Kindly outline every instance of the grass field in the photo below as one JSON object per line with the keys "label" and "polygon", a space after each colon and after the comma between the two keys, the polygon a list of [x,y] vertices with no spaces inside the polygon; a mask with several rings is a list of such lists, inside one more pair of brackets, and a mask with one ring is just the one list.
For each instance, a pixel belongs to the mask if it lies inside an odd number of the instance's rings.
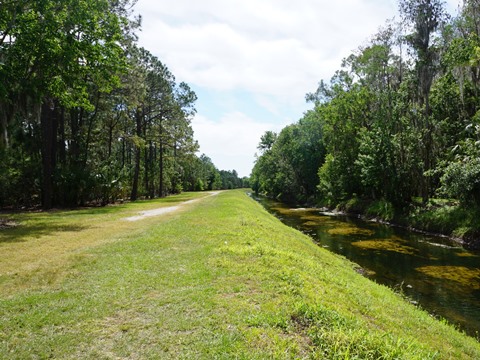
{"label": "grass field", "polygon": [[[480,344],[406,302],[401,296],[358,275],[353,264],[316,246],[308,237],[282,224],[241,191],[229,191],[213,196],[203,193],[189,193],[164,199],[95,209],[41,213],[24,213],[7,216],[9,225],[0,229],[0,359],[356,359],[480,359]],[[176,211],[135,221],[124,220],[142,211],[173,206],[196,198]]]}

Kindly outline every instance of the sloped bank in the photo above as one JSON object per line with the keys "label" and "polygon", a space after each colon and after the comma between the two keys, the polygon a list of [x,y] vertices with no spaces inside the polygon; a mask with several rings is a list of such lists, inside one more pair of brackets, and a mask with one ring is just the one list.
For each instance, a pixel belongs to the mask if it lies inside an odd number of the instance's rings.
{"label": "sloped bank", "polygon": [[[257,332],[275,334],[280,337],[282,333],[291,339],[304,339],[296,343],[297,349],[314,354],[313,358],[360,358],[383,359],[476,358],[480,349],[479,342],[458,333],[449,326],[432,318],[429,314],[416,308],[386,287],[374,283],[364,278],[356,272],[354,264],[319,247],[307,236],[282,224],[279,220],[266,212],[261,205],[246,197],[238,198],[238,191],[224,194],[226,203],[235,202],[233,218],[237,212],[241,226],[229,225],[238,232],[237,240],[224,246],[222,252],[230,255],[235,268],[241,269],[243,264],[255,262],[260,266],[254,274],[261,274],[262,283],[272,282],[279,291],[275,294],[269,289],[263,289],[266,301],[260,307],[265,312],[247,316]],[[455,338],[466,340],[469,345],[461,350],[450,351]]]}
{"label": "sloped bank", "polygon": [[[387,288],[374,283],[356,273],[354,264],[315,245],[309,237],[283,224],[242,191],[227,191],[193,203],[180,211],[130,222],[125,221],[127,207],[135,205],[135,212],[168,204],[168,199],[131,205],[115,208],[113,213],[98,209],[81,212],[47,214],[53,224],[63,220],[62,226],[38,233],[38,237],[26,240],[30,247],[38,246],[47,237],[55,238],[56,242],[71,241],[65,230],[75,229],[71,236],[103,239],[99,244],[75,251],[71,264],[65,267],[66,276],[51,284],[43,282],[36,287],[0,293],[0,358],[10,359],[31,358],[60,358],[211,359],[215,358],[270,359],[480,359],[480,343],[415,307]],[[21,250],[26,243],[5,243],[0,246]],[[30,214],[31,231],[35,230],[36,214]],[[93,228],[82,228],[77,224],[91,224]],[[65,238],[59,237],[57,231],[63,231]]]}

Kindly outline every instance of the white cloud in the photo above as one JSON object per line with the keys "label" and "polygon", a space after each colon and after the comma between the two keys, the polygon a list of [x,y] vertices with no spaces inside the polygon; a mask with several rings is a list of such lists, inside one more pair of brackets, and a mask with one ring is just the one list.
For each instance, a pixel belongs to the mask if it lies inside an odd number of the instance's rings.
{"label": "white cloud", "polygon": [[392,4],[387,1],[362,1],[358,0],[330,1],[299,0],[295,2],[272,0],[191,1],[183,0],[170,1],[140,0],[137,9],[144,17],[144,31],[141,37],[142,43],[168,65],[178,77],[198,86],[220,90],[243,89],[257,93],[279,96],[286,99],[297,93],[302,99],[304,93],[312,90],[320,79],[330,77],[340,64],[340,60],[357,47],[382,24],[392,14]]}
{"label": "white cloud", "polygon": [[[144,19],[144,31],[140,36],[142,44],[168,65],[179,78],[197,86],[220,90],[243,89],[257,93],[279,96],[284,100],[293,94],[302,97],[305,92],[312,91],[320,79],[328,80],[339,67],[341,59],[347,56],[377,31],[386,21],[397,13],[397,0],[299,0],[294,2],[290,0],[207,0],[200,1],[181,0],[140,0],[136,8]],[[460,0],[448,0],[449,8],[455,8]]]}
{"label": "white cloud", "polygon": [[240,176],[249,176],[255,159],[254,155],[261,136],[268,130],[272,130],[279,131],[285,124],[261,123],[238,111],[225,114],[218,122],[207,118],[201,115],[197,115],[192,123],[194,131],[195,137],[199,142],[201,147],[199,152],[207,154],[218,168],[222,170],[236,170]]}
{"label": "white cloud", "polygon": [[[256,147],[261,135],[267,130],[277,131],[289,122],[297,119],[287,119],[285,108],[296,109],[299,119],[305,109],[304,99],[305,93],[314,91],[320,79],[329,80],[340,67],[341,59],[348,56],[377,32],[378,28],[397,14],[397,0],[296,0],[204,0],[200,1],[182,0],[139,0],[135,10],[144,17],[140,43],[166,64],[177,78],[209,93],[233,95],[235,91],[247,92],[256,104],[252,104],[250,109],[238,109],[235,101],[231,102],[230,107],[218,118],[206,118],[205,114],[198,114],[193,123],[196,138],[201,146],[201,151],[206,153],[220,169],[229,170],[235,168],[242,176],[250,173]],[[251,112],[259,105],[279,120],[262,119],[263,113],[256,116]],[[447,0],[449,11],[454,11],[461,0]],[[222,103],[221,97],[204,102],[210,104],[223,104],[222,108],[228,107],[229,103]]]}

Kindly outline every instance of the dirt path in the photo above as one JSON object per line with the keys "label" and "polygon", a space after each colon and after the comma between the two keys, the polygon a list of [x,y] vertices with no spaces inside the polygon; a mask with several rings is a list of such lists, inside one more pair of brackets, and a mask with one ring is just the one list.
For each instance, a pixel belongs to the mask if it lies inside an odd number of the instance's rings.
{"label": "dirt path", "polygon": [[[207,197],[204,197],[197,199],[195,199],[183,202],[178,205],[168,207],[164,207],[156,209],[148,210],[140,212],[139,215],[133,216],[124,219],[130,221],[136,221],[144,219],[148,217],[158,216],[164,214],[173,212],[178,210],[184,206],[198,201],[203,199]],[[208,196],[214,196],[219,194],[219,190],[214,192],[210,192]]]}

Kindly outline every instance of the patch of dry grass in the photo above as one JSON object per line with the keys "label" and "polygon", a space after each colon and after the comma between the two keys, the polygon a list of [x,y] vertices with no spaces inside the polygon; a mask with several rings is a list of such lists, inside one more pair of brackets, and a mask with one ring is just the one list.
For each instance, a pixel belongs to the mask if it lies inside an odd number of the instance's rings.
{"label": "patch of dry grass", "polygon": [[141,233],[144,227],[160,221],[166,221],[175,216],[179,212],[167,213],[157,217],[153,217],[134,223],[122,220],[127,217],[136,215],[140,212],[177,205],[186,201],[207,196],[207,193],[186,193],[164,199],[149,201],[143,201],[122,205],[115,205],[103,208],[90,208],[78,210],[58,210],[46,212],[35,212],[12,214],[3,223],[7,225],[0,228],[0,251],[2,255],[0,261],[0,294],[11,294],[31,288],[46,287],[53,286],[66,276],[72,274],[71,265],[85,256],[84,252],[86,249],[121,240],[128,236]]}

